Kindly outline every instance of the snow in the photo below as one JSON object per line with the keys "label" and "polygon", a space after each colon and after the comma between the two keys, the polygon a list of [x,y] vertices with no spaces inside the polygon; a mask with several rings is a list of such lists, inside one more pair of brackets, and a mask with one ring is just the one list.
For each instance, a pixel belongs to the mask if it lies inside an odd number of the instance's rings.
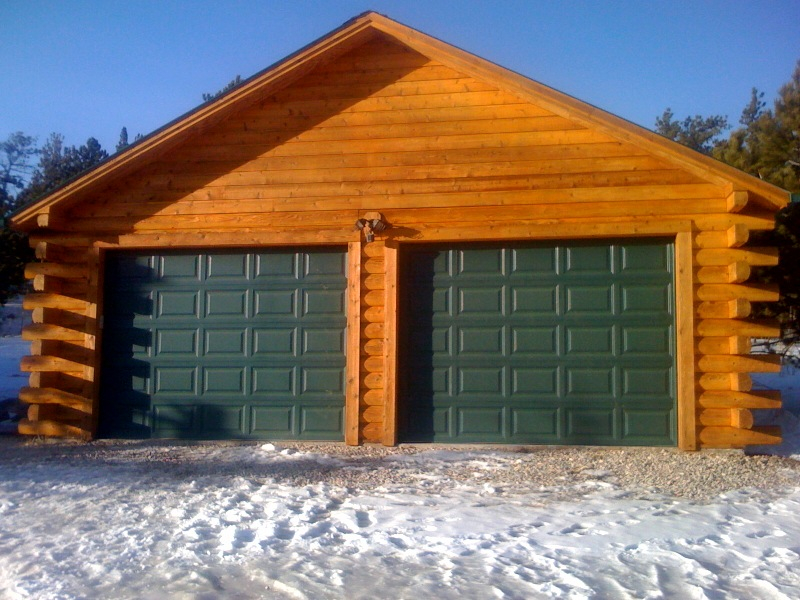
{"label": "snow", "polygon": [[19,361],[22,356],[29,354],[30,350],[30,342],[25,341],[18,337],[0,337],[0,400],[16,396],[20,388],[27,384],[27,376],[19,371]]}
{"label": "snow", "polygon": [[[123,460],[68,460],[14,461],[0,462],[0,597],[11,599],[229,599],[420,598],[679,598],[683,599],[728,598],[790,599],[800,597],[800,488],[781,490],[742,489],[702,502],[616,486],[599,469],[589,481],[555,489],[497,488],[481,478],[440,486],[444,467],[455,462],[471,462],[488,474],[508,466],[501,453],[436,449],[393,459],[419,467],[425,477],[402,484],[387,484],[364,490],[318,482],[292,485],[273,475],[282,469],[327,468],[362,468],[339,457],[267,444],[214,446],[204,455],[213,470],[172,464],[170,446],[153,446],[150,450],[158,459],[146,464]],[[0,349],[0,396],[24,383],[14,368],[26,345],[12,338],[1,338]],[[788,391],[797,390],[796,379],[787,375],[783,382]],[[799,444],[781,451],[800,459]]]}
{"label": "snow", "polygon": [[783,409],[779,411],[762,411],[757,424],[770,425],[781,425],[783,441],[780,446],[758,447],[752,447],[747,451],[755,453],[767,453],[775,455],[786,456],[800,455],[800,368],[789,365],[784,365],[779,373],[761,373],[752,375],[754,389],[769,390],[780,390]]}

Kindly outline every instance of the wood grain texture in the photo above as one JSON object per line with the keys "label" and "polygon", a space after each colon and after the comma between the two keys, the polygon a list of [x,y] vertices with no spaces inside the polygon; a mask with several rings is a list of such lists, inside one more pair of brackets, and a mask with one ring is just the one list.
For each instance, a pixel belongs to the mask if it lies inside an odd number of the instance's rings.
{"label": "wood grain texture", "polygon": [[688,232],[678,232],[675,238],[676,347],[677,386],[678,436],[678,447],[684,450],[692,451],[697,449],[696,400],[694,341],[693,331],[695,322],[692,298],[692,234]]}
{"label": "wood grain texture", "polygon": [[24,387],[20,389],[19,398],[24,402],[30,404],[60,404],[85,413],[90,414],[92,410],[92,401],[90,399],[54,388],[40,388]]}
{"label": "wood grain texture", "polygon": [[705,284],[698,287],[696,293],[697,299],[703,301],[721,301],[743,299],[753,302],[775,302],[779,300],[780,294],[777,284]]}
{"label": "wood grain texture", "polygon": [[733,391],[748,392],[752,390],[752,379],[748,374],[742,373],[718,372],[720,373],[705,373],[700,375],[699,380],[700,387],[704,390],[711,391],[718,390],[722,391],[727,390]]}
{"label": "wood grain texture", "polygon": [[752,309],[751,302],[743,298],[735,298],[730,300],[700,302],[697,307],[697,316],[703,319],[727,319],[725,318],[739,319],[746,318],[750,316]]}
{"label": "wood grain texture", "polygon": [[726,199],[727,207],[727,211],[735,213],[741,212],[747,205],[749,201],[749,195],[747,191],[734,191],[729,194]]}
{"label": "wood grain texture", "polygon": [[728,427],[732,427],[742,429],[752,429],[754,422],[754,417],[750,410],[743,408],[711,408],[700,411],[698,418],[699,424],[704,427],[713,427],[717,426]]}
{"label": "wood grain texture", "polygon": [[697,264],[703,266],[726,265],[737,262],[742,262],[752,266],[773,266],[778,264],[779,258],[779,253],[777,248],[764,247],[748,247],[746,248],[712,249],[705,249],[698,251],[695,259]]}
{"label": "wood grain texture", "polygon": [[347,293],[346,376],[345,411],[345,443],[349,445],[359,445],[361,441],[359,418],[361,389],[360,384],[361,308],[361,242],[351,242],[348,246],[348,284]]}
{"label": "wood grain texture", "polygon": [[746,373],[767,372],[776,373],[781,371],[781,356],[766,354],[764,355],[743,356],[729,355],[706,355],[701,357],[698,361],[698,370],[707,373]]}
{"label": "wood grain texture", "polygon": [[57,308],[41,307],[37,307],[31,311],[32,322],[36,324],[41,324],[45,323],[54,324],[73,329],[85,330],[87,322],[87,316],[78,312],[74,312]]}
{"label": "wood grain texture", "polygon": [[777,391],[753,391],[749,392],[728,390],[709,391],[701,392],[698,403],[700,407],[709,408],[739,408],[762,409],[779,409],[782,405],[781,394]]}
{"label": "wood grain texture", "polygon": [[75,438],[86,439],[89,435],[89,431],[83,428],[55,421],[47,420],[42,420],[32,421],[28,419],[22,419],[18,425],[18,432],[23,435]]}
{"label": "wood grain texture", "polygon": [[57,292],[29,293],[23,297],[23,307],[27,310],[32,310],[36,308],[56,308],[65,310],[84,311],[88,304],[85,298],[85,293],[71,295],[68,291],[62,288]]}
{"label": "wood grain texture", "polygon": [[728,247],[735,248],[741,247],[747,243],[749,239],[749,230],[744,224],[735,224],[727,229],[725,233]]}
{"label": "wood grain texture", "polygon": [[722,266],[710,266],[702,267],[696,272],[695,282],[716,284],[723,283],[741,283],[746,281],[750,278],[751,272],[750,266],[746,263],[741,261]]}
{"label": "wood grain texture", "polygon": [[751,338],[744,336],[731,336],[727,337],[708,337],[700,338],[697,346],[699,354],[710,355],[723,355],[727,354],[736,355],[746,355],[750,353],[751,349]]}
{"label": "wood grain texture", "polygon": [[[385,318],[385,309],[381,306],[376,307],[370,307],[363,311],[363,318],[365,322],[374,323],[379,322],[383,322]],[[383,276],[380,277],[383,279]]]}
{"label": "wood grain texture", "polygon": [[741,448],[748,445],[765,445],[780,444],[782,440],[780,427],[757,427],[750,429],[744,429],[720,426],[718,427],[705,427],[700,430],[699,438],[701,447],[708,448]]}
{"label": "wood grain texture", "polygon": [[696,325],[696,331],[697,335],[714,337],[721,336],[737,336],[760,337],[767,338],[780,336],[780,325],[775,321],[764,320],[760,321],[749,321],[730,319],[706,319],[699,321]]}
{"label": "wood grain texture", "polygon": [[380,443],[383,433],[383,425],[380,423],[365,423],[362,432],[365,442],[374,443]]}
{"label": "wood grain texture", "polygon": [[384,340],[379,340],[371,339],[364,342],[362,349],[362,353],[366,355],[382,355],[384,352],[384,346],[385,348]]}
{"label": "wood grain texture", "polygon": [[81,264],[60,263],[50,262],[43,262],[39,263],[28,263],[25,267],[25,279],[32,279],[38,275],[48,275],[65,279],[88,279],[89,274],[85,263]]}
{"label": "wood grain texture", "polygon": [[32,356],[51,356],[61,358],[85,365],[90,364],[94,359],[93,352],[82,344],[59,340],[43,340],[34,340],[30,342]]}
{"label": "wood grain texture", "polygon": [[67,373],[83,371],[84,364],[55,356],[26,356],[21,359],[20,368],[22,372],[46,371],[53,372],[63,372]]}
{"label": "wood grain texture", "polygon": [[385,379],[383,402],[384,410],[384,427],[382,441],[383,445],[394,446],[398,443],[397,404],[398,384],[397,380],[398,342],[399,338],[398,329],[400,321],[398,311],[399,273],[400,268],[398,246],[394,244],[386,244],[384,251],[385,277],[385,296],[384,351],[383,355]]}
{"label": "wood grain texture", "polygon": [[83,342],[84,338],[84,332],[79,330],[64,327],[46,323],[40,324],[33,324],[23,327],[22,334],[22,339],[27,340],[60,340],[78,342]]}
{"label": "wood grain texture", "polygon": [[94,437],[97,433],[99,425],[100,401],[100,374],[102,370],[102,333],[100,325],[103,313],[104,264],[103,257],[103,251],[94,243],[87,253],[87,263],[89,270],[89,279],[87,289],[87,299],[85,335],[83,345],[87,352],[88,360],[84,364],[84,379],[92,383],[87,386],[87,394],[92,400],[92,411],[89,417],[89,428],[90,436]]}
{"label": "wood grain texture", "polygon": [[30,373],[29,380],[29,387],[34,388],[53,388],[73,393],[78,395],[82,395],[86,394],[86,382],[80,374],[74,373],[50,372],[37,372]]}
{"label": "wood grain texture", "polygon": [[710,212],[703,216],[698,215],[695,219],[695,223],[698,228],[703,231],[727,231],[732,227],[741,226],[753,231],[766,230],[772,230],[775,226],[775,213],[763,211],[756,211],[752,212],[733,214],[728,214],[717,212]]}
{"label": "wood grain texture", "polygon": [[381,388],[374,388],[365,391],[362,396],[362,401],[365,405],[369,406],[373,406],[378,405],[383,406],[384,402],[384,390]]}
{"label": "wood grain texture", "polygon": [[696,236],[695,247],[712,249],[721,248],[735,248],[740,247],[747,243],[749,236],[749,231],[746,226],[740,224],[736,224],[723,231],[709,231],[701,232]]}
{"label": "wood grain texture", "polygon": [[34,244],[35,255],[38,260],[59,263],[87,263],[87,247],[76,247],[58,244],[53,242],[44,241],[40,241]]}
{"label": "wood grain texture", "polygon": [[362,382],[365,387],[370,390],[375,389],[383,389],[384,385],[384,378],[383,373],[368,373],[362,377]]}

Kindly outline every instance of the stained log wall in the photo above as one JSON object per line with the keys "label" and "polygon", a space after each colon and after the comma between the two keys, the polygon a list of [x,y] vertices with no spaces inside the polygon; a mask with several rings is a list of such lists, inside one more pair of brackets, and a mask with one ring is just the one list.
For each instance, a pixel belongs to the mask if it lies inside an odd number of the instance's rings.
{"label": "stained log wall", "polygon": [[[510,239],[609,238],[624,236],[685,235],[688,242],[676,268],[681,273],[679,345],[684,381],[679,383],[680,447],[731,447],[779,441],[777,430],[753,427],[752,410],[781,406],[777,392],[753,392],[750,372],[776,371],[780,366],[771,358],[750,356],[750,338],[776,335],[776,325],[748,321],[751,302],[777,300],[777,289],[749,283],[752,267],[776,264],[775,250],[748,246],[749,232],[773,228],[775,216],[750,193],[702,176],[611,134],[593,130],[387,40],[376,39],[316,69],[285,89],[257,100],[249,108],[212,127],[78,205],[40,214],[38,231],[30,238],[41,261],[27,267],[36,291],[24,301],[35,317],[23,335],[34,342],[32,355],[22,362],[32,381],[20,396],[32,406],[19,431],[30,434],[91,436],[95,430],[98,407],[99,341],[98,322],[102,314],[102,251],[106,248],[188,247],[350,243],[351,299],[347,321],[359,331],[348,338],[348,384],[346,436],[348,443],[397,441],[394,422],[395,400],[397,248],[406,242]],[[374,242],[365,244],[352,225],[367,211],[380,211],[393,228]]]}

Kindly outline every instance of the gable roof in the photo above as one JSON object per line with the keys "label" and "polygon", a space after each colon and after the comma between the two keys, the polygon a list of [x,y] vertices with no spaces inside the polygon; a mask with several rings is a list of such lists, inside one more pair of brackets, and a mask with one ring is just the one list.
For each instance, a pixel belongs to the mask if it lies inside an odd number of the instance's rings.
{"label": "gable roof", "polygon": [[171,122],[106,160],[91,170],[32,204],[21,208],[9,219],[16,229],[27,231],[37,227],[37,217],[56,207],[62,208],[85,199],[108,183],[154,161],[186,139],[219,123],[229,115],[290,84],[313,69],[376,37],[385,36],[431,59],[498,87],[584,126],[598,130],[615,138],[635,145],[657,157],[667,160],[712,183],[727,186],[731,191],[746,190],[752,193],[754,201],[771,210],[782,208],[790,201],[788,192],[712,158],[681,145],[642,127],[397,22],[375,12],[366,12],[348,21],[344,25],[251,77],[230,91]]}

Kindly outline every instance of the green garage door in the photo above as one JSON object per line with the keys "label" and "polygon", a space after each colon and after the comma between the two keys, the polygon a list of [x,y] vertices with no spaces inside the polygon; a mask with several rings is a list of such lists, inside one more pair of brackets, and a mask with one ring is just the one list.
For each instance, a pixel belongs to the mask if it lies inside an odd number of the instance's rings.
{"label": "green garage door", "polygon": [[486,246],[411,246],[402,256],[400,380],[400,438],[405,441],[642,445],[674,445],[676,441],[674,331],[673,244],[661,240],[553,245],[514,244]]}
{"label": "green garage door", "polygon": [[346,253],[338,249],[211,252],[207,253],[167,252],[150,255],[123,253],[109,254],[106,269],[100,423],[102,435],[128,437],[343,440]]}

